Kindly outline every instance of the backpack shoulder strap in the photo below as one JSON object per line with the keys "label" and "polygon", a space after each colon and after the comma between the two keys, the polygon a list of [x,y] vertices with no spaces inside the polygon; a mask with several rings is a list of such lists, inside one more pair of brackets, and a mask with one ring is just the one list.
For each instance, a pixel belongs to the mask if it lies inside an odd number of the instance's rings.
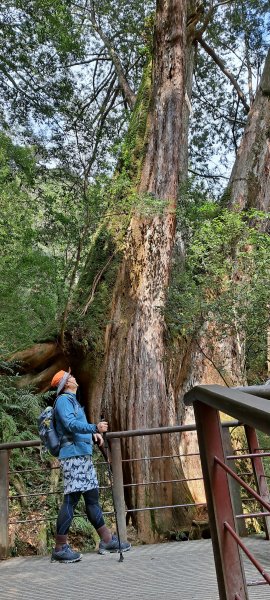
{"label": "backpack shoulder strap", "polygon": [[77,399],[74,399],[73,395],[68,393],[63,393],[56,397],[56,398],[53,405],[53,410],[55,410],[56,406],[56,404],[59,398],[64,395],[67,396],[73,405],[75,414],[75,416],[77,416],[80,404],[79,406]]}

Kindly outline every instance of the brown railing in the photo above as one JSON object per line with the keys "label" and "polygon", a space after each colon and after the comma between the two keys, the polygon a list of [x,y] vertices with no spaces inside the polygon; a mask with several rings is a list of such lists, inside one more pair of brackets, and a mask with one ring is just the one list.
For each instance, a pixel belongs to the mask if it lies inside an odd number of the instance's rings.
{"label": "brown railing", "polygon": [[[34,516],[34,510],[30,516],[9,518],[11,502],[24,500],[32,501],[39,497],[46,498],[62,493],[61,490],[56,491],[48,491],[48,482],[44,481],[47,488],[44,492],[44,485],[39,490],[31,490],[26,493],[18,493],[10,495],[9,488],[9,477],[15,474],[23,475],[24,472],[44,471],[44,475],[59,467],[55,465],[46,467],[41,461],[36,467],[39,457],[39,452],[36,452],[34,457],[35,465],[32,470],[28,468],[10,472],[9,457],[11,452],[16,449],[40,448],[40,440],[31,440],[0,444],[0,558],[6,558],[9,553],[9,527],[24,524],[29,527],[35,523],[39,523],[56,520],[56,515],[49,517],[45,515]],[[122,460],[121,447],[121,438],[138,436],[157,435],[168,435],[175,433],[187,432],[196,430],[195,424],[192,425],[146,429],[107,433],[111,450],[111,459],[113,475],[113,493],[115,507],[121,539],[126,539],[126,515],[136,512],[146,511],[163,510],[171,508],[205,506],[204,503],[177,504],[160,506],[144,506],[126,509],[124,495],[124,489],[128,487],[171,484],[176,485],[186,484],[190,479],[182,477],[178,479],[157,481],[135,481],[123,484],[123,477],[122,466],[126,459]],[[183,458],[183,454],[165,456],[153,456],[128,459],[129,462],[138,461],[154,461],[168,459]],[[223,424],[226,429],[238,425],[238,421],[231,421]],[[110,485],[100,485],[102,491],[109,489]],[[184,458],[195,456],[199,453],[187,453]],[[103,461],[99,461],[97,467],[105,469]],[[105,510],[104,514],[110,516],[115,512]],[[202,477],[195,477],[191,480],[202,480]]]}
{"label": "brown railing", "polygon": [[[261,585],[270,585],[270,574],[266,573],[265,569],[251,553],[241,539],[236,528],[237,519],[256,518],[263,516],[264,520],[267,540],[269,537],[270,496],[262,461],[263,456],[269,456],[269,452],[260,451],[255,427],[268,434],[270,433],[270,386],[254,386],[250,388],[226,388],[216,385],[210,386],[197,386],[186,395],[185,400],[186,404],[193,403],[205,486],[212,541],[218,581],[220,600],[248,600],[247,587]],[[219,410],[244,423],[248,445],[248,452],[238,455],[225,456],[222,438]],[[265,510],[249,514],[234,514],[229,476],[235,481],[263,506]],[[251,459],[255,480],[256,490],[252,488],[226,463],[244,458]],[[246,581],[239,547],[243,551],[259,572],[264,579],[253,582]]]}

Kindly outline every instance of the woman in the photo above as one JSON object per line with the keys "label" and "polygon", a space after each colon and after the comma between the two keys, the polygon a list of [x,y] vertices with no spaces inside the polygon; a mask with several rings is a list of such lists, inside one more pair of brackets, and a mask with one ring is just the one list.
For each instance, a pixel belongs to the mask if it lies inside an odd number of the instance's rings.
{"label": "woman", "polygon": [[[81,553],[72,550],[67,542],[67,535],[73,519],[75,509],[82,494],[83,495],[88,519],[95,528],[101,540],[99,544],[99,553],[119,552],[119,539],[106,527],[99,502],[98,487],[98,481],[92,459],[93,438],[99,445],[103,444],[102,433],[108,431],[108,423],[103,421],[96,425],[88,423],[84,410],[78,401],[76,395],[78,385],[75,378],[70,373],[62,370],[56,373],[51,382],[51,387],[57,387],[57,400],[55,406],[55,421],[57,432],[61,441],[59,459],[64,479],[64,500],[59,512],[56,527],[56,542],[51,558],[52,562],[72,563],[79,561],[82,557]],[[128,551],[131,546],[129,542],[121,542],[121,551]]]}

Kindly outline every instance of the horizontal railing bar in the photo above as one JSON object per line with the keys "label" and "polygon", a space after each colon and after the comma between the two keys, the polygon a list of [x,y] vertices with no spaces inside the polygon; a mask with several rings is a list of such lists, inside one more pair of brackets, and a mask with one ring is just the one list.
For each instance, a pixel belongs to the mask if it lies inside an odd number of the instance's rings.
{"label": "horizontal railing bar", "polygon": [[[187,508],[197,506],[206,506],[206,503],[193,503],[191,504],[182,504],[170,505],[151,507],[138,508],[134,509],[130,509],[126,510],[126,513],[146,511],[157,510],[161,509],[174,508],[182,507],[183,508]],[[57,516],[46,519],[30,519],[14,521],[10,521],[10,524],[13,525],[25,523],[33,523],[40,522],[53,521],[57,519]],[[103,515],[110,515],[115,514],[115,511],[103,511]],[[75,515],[74,518],[82,517],[86,517],[85,513],[80,515]]]}
{"label": "horizontal railing bar", "polygon": [[197,478],[186,478],[170,480],[165,480],[153,481],[134,483],[123,484],[123,487],[129,487],[144,486],[157,484],[172,483],[180,483],[190,481],[194,481],[203,480],[203,477],[199,477]]}
{"label": "horizontal railing bar", "polygon": [[[188,425],[182,425],[174,426],[132,430],[111,432],[107,432],[107,439],[118,438],[132,437],[139,436],[161,434],[168,433],[181,432],[196,431],[196,424],[190,424]],[[29,440],[25,441],[0,443],[0,450],[30,447],[37,447],[41,445],[41,440]],[[243,424],[236,420],[222,422],[222,427],[235,427]]]}
{"label": "horizontal railing bar", "polygon": [[[231,388],[227,388],[220,385],[215,384],[213,385],[200,385],[196,386],[185,395],[184,400],[185,404],[188,405],[198,401],[203,403],[236,419],[262,431],[269,435],[270,429],[270,405],[269,400],[258,396],[252,396],[248,393]],[[270,397],[270,385],[268,389]]]}
{"label": "horizontal railing bar", "polygon": [[[179,432],[192,431],[196,431],[196,424],[191,424],[189,425],[182,425],[176,426],[162,427],[147,429],[142,429],[132,430],[113,432],[108,432],[106,435],[108,439],[119,437],[121,438],[138,436],[159,434]],[[243,424],[237,420],[232,420],[228,421],[221,422],[222,427],[229,428],[238,426]]]}
{"label": "horizontal railing bar", "polygon": [[247,582],[247,586],[250,587],[254,587],[262,585],[268,585],[268,582],[267,581],[263,581],[259,580],[257,581],[253,581]]}
{"label": "horizontal railing bar", "polygon": [[201,454],[198,452],[196,453],[179,454],[175,455],[167,455],[159,456],[145,457],[130,459],[122,459],[122,462],[133,462],[147,460],[152,460],[174,458],[180,458],[192,456],[198,456]]}
{"label": "horizontal railing bar", "polygon": [[256,500],[256,499],[252,497],[252,498],[245,497],[241,497],[242,502],[258,502],[258,500]]}
{"label": "horizontal railing bar", "polygon": [[[52,470],[57,469],[59,470],[60,469],[60,465],[56,465],[54,466],[41,468],[35,469],[36,468],[30,469],[24,469],[8,471],[9,476],[10,475],[15,474],[20,474],[28,472],[44,472],[48,471],[49,472]],[[95,467],[98,468],[98,467],[103,465],[107,465],[107,462],[103,461],[101,462],[95,463]]]}
{"label": "horizontal railing bar", "polygon": [[230,389],[240,391],[263,398],[270,399],[270,384],[266,384],[264,385],[244,386],[238,386]]}
{"label": "horizontal railing bar", "polygon": [[[63,490],[59,490],[61,491],[49,492],[40,492],[25,494],[20,494],[12,495],[8,496],[9,500],[12,500],[20,498],[34,497],[45,496],[54,495],[63,494]],[[99,490],[102,490],[111,489],[111,486],[99,486]]]}
{"label": "horizontal railing bar", "polygon": [[229,523],[225,521],[224,526],[236,541],[241,548],[255,567],[259,571],[266,581],[270,584],[270,576],[266,573],[264,568],[255,558],[250,552],[246,546],[245,546],[240,538],[229,524]]}
{"label": "horizontal railing bar", "polygon": [[49,472],[54,469],[60,469],[60,465],[56,465],[58,466],[47,467],[36,469],[35,468],[31,469],[25,469],[8,471],[9,476],[10,475],[15,474],[19,474],[29,472],[44,472],[49,471]]}
{"label": "horizontal railing bar", "polygon": [[[130,487],[143,486],[159,484],[170,483],[180,483],[190,481],[203,481],[203,477],[199,477],[195,478],[186,478],[170,480],[164,480],[152,481],[133,483],[123,484],[123,487]],[[33,493],[25,494],[20,494],[12,495],[8,496],[9,500],[14,500],[20,498],[36,497],[54,495],[63,494],[63,490],[52,492],[41,491]],[[99,490],[104,490],[111,489],[111,486],[99,486]]]}
{"label": "horizontal railing bar", "polygon": [[152,428],[121,431],[111,432],[107,432],[106,437],[109,439],[118,437],[123,438],[128,437],[132,437],[148,435],[152,435],[170,433],[174,433],[190,431],[196,431],[196,426],[194,423],[189,425],[184,425],[161,427]]}
{"label": "horizontal railing bar", "polygon": [[256,513],[248,513],[237,515],[235,515],[235,518],[239,519],[242,518],[253,518],[269,516],[270,514],[270,512],[258,512]]}
{"label": "horizontal railing bar", "polygon": [[243,487],[256,499],[268,510],[266,511],[270,511],[270,504],[264,501],[258,493],[254,490],[239,477],[235,472],[222,462],[219,458],[215,456],[214,458],[215,462],[219,465],[237,481]]}
{"label": "horizontal railing bar", "polygon": [[258,452],[256,453],[252,453],[240,455],[232,455],[226,456],[226,459],[229,460],[237,460],[249,458],[264,457],[268,457],[270,456],[270,452]]}
{"label": "horizontal railing bar", "polygon": [[206,503],[191,503],[189,504],[183,504],[169,505],[163,506],[147,507],[132,509],[128,509],[125,513],[138,512],[147,511],[163,509],[172,508],[176,508],[180,507],[183,508],[187,508],[197,506],[207,506]]}
{"label": "horizontal railing bar", "polygon": [[0,446],[0,450],[7,449],[23,448],[30,447],[38,447],[42,444],[40,440],[27,440],[25,441],[11,442],[1,443]]}
{"label": "horizontal railing bar", "polygon": [[[9,524],[12,525],[17,525],[19,524],[30,523],[45,522],[56,521],[58,517],[57,518],[57,514],[55,517],[44,518],[36,519],[28,519],[24,520],[10,521]],[[74,515],[73,519],[84,517],[87,519],[87,515],[85,514],[77,514],[79,515]],[[113,511],[103,511],[103,515],[112,515],[116,513]]]}

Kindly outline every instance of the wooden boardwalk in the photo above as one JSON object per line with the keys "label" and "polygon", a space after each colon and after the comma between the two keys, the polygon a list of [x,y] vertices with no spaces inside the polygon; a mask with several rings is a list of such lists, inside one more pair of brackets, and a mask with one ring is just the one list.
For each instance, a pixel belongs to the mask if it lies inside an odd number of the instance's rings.
{"label": "wooden boardwalk", "polygon": [[[0,563],[0,600],[88,600],[100,599],[105,600],[219,600],[211,540],[198,540],[200,541],[177,542],[135,547],[125,554],[123,563],[118,562],[118,555],[113,554],[102,556],[92,553],[85,554],[81,562],[70,565],[50,563],[49,557],[25,557],[9,559]],[[260,538],[248,538],[245,543],[270,574],[270,543]],[[249,588],[249,600],[270,600],[270,586],[264,585],[254,588]],[[262,579],[258,572],[244,559],[248,581]]]}

